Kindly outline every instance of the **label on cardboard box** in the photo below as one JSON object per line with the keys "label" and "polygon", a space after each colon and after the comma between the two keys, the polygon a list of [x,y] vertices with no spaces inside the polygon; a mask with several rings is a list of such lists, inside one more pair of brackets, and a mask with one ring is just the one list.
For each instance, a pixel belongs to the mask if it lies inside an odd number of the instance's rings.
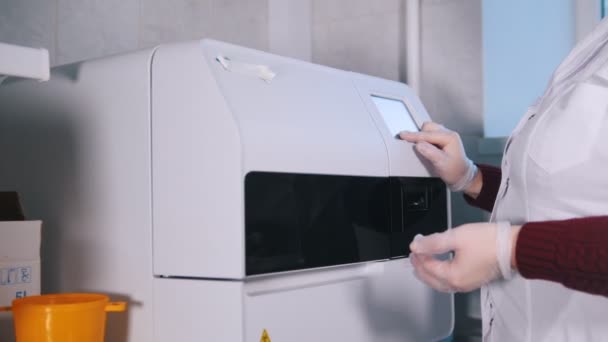
{"label": "label on cardboard box", "polygon": [[13,299],[32,295],[36,295],[40,294],[41,281],[40,258],[41,226],[41,221],[6,221],[0,223],[0,306],[10,306]]}
{"label": "label on cardboard box", "polygon": [[33,261],[20,261],[4,262],[0,261],[0,306],[10,306],[13,300],[22,297],[40,294],[40,260]]}
{"label": "label on cardboard box", "polygon": [[[11,306],[13,300],[22,297],[40,294],[41,275],[40,256],[41,234],[41,221],[26,221],[23,213],[18,194],[14,192],[0,192],[0,306]],[[0,313],[0,341],[15,341],[14,326],[11,313]]]}

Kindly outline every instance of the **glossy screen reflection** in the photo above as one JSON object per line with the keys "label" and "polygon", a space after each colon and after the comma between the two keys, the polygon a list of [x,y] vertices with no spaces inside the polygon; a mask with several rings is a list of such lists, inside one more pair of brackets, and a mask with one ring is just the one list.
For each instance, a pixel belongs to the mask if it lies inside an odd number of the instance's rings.
{"label": "glossy screen reflection", "polygon": [[245,222],[246,274],[250,275],[337,265],[407,256],[409,252],[409,243],[417,233],[428,234],[447,229],[447,195],[445,185],[438,178],[398,178],[300,174],[261,172],[250,172],[245,179]]}
{"label": "glossy screen reflection", "polygon": [[400,100],[393,99],[372,95],[371,97],[383,119],[392,136],[396,136],[400,131],[418,131],[419,129],[412,117],[411,114],[405,104]]}

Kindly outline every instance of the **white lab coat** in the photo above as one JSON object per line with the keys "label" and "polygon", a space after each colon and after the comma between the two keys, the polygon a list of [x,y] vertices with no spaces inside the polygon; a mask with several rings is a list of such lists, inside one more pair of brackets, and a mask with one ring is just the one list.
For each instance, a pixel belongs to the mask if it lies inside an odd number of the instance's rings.
{"label": "white lab coat", "polygon": [[[502,166],[502,179],[491,220],[520,224],[533,221],[556,220],[608,214],[608,20],[604,20],[585,40],[578,44],[556,71],[544,95],[528,111],[514,131],[506,146]],[[482,288],[481,297],[484,341],[552,341],[608,341],[608,298],[569,289],[558,283],[536,280],[527,280],[516,274],[511,280],[494,282]]]}

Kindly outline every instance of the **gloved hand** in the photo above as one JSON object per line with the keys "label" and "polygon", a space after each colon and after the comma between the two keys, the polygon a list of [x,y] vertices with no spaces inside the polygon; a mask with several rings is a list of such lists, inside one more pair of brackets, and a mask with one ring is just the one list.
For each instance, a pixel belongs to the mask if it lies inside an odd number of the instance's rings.
{"label": "gloved hand", "polygon": [[[511,278],[512,253],[520,226],[512,226],[506,222],[499,223],[477,223],[464,225],[444,232],[430,235],[426,237],[417,236],[410,246],[411,252],[410,259],[418,279],[435,289],[444,292],[469,292],[500,277],[507,279]],[[435,256],[443,253],[454,252],[454,258],[447,260],[439,260]]]}
{"label": "gloved hand", "polygon": [[434,122],[425,122],[420,132],[401,132],[399,136],[403,140],[414,143],[418,152],[429,161],[434,169],[433,172],[445,182],[449,186],[452,191],[461,191],[467,189],[473,181],[477,173],[477,168],[470,159],[467,158],[459,134],[448,129]]}

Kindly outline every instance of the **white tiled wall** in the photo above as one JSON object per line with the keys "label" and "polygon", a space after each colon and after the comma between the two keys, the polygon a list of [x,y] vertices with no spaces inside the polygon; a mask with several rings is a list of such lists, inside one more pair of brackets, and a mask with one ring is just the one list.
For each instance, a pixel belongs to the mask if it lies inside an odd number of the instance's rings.
{"label": "white tiled wall", "polygon": [[[153,46],[160,43],[199,38],[213,38],[263,50],[271,49],[270,42],[281,29],[269,16],[270,2],[291,1],[287,12],[298,10],[305,18],[294,24],[289,20],[282,20],[298,27],[286,28],[297,34],[279,36],[281,48],[298,47],[298,41],[307,46],[307,53],[280,51],[289,55],[310,55],[313,62],[395,80],[403,79],[405,51],[404,0],[135,0],[0,0],[0,41],[50,49],[52,66],[60,64]],[[422,4],[422,97],[433,117],[447,126],[469,135],[482,135],[482,126],[481,0],[421,0]],[[299,18],[300,13],[287,13]],[[302,25],[307,19],[310,25]]]}
{"label": "white tiled wall", "polygon": [[161,43],[206,37],[264,50],[268,49],[268,0],[175,0],[171,1],[161,0],[142,0],[141,9],[139,42],[141,47],[146,47]]}
{"label": "white tiled wall", "polygon": [[465,135],[483,136],[483,72],[482,49],[482,0],[427,0],[422,2],[422,49],[421,53],[422,67],[421,76],[422,88],[421,95],[423,101],[435,120]]}
{"label": "white tiled wall", "polygon": [[[483,135],[483,100],[481,12],[482,0],[421,0],[421,77],[422,81],[421,96],[432,117],[445,125],[466,135],[479,136]],[[404,5],[406,0],[312,0],[312,56],[313,62],[396,80],[403,80],[404,75],[405,41]]]}
{"label": "white tiled wall", "polygon": [[134,49],[138,47],[138,27],[137,20],[139,13],[139,2],[135,0],[56,0],[57,24],[55,28],[56,36],[55,62],[59,64],[117,53]]}
{"label": "white tiled wall", "polygon": [[217,39],[262,50],[268,50],[269,41],[268,14],[269,0],[212,0],[212,14],[210,35]]}
{"label": "white tiled wall", "polygon": [[0,42],[47,48],[52,55],[54,55],[55,47],[56,8],[55,5],[55,0],[0,0]]}
{"label": "white tiled wall", "polygon": [[348,70],[355,71],[395,80],[400,80],[400,67],[402,39],[402,0],[312,0],[312,57],[314,62]]}
{"label": "white tiled wall", "polygon": [[103,56],[153,46],[160,43],[182,40],[202,38],[212,38],[264,50],[268,49],[268,0],[13,0],[0,0],[0,41],[35,47],[44,47],[50,50],[52,65],[59,65],[79,60]]}
{"label": "white tiled wall", "polygon": [[211,28],[212,8],[211,0],[200,0],[196,1],[180,0],[141,0],[139,31],[139,43],[141,47],[149,47],[159,43],[191,39],[208,35]]}

